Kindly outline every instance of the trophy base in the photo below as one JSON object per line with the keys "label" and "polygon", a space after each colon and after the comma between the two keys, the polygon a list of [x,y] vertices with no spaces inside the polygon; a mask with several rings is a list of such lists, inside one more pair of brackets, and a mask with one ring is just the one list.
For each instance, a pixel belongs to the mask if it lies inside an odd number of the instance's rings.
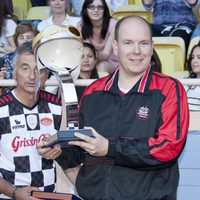
{"label": "trophy base", "polygon": [[66,130],[60,131],[57,133],[53,135],[48,137],[46,140],[48,143],[46,146],[47,147],[52,147],[57,144],[59,144],[62,148],[73,147],[70,145],[68,145],[68,142],[71,141],[82,141],[73,134],[77,132],[83,134],[90,137],[94,137],[92,133],[91,129],[68,129],[70,130]]}

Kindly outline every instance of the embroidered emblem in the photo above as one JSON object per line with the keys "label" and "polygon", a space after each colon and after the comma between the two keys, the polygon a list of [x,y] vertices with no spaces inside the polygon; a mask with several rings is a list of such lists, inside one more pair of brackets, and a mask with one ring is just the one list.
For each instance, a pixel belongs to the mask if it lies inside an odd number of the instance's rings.
{"label": "embroidered emblem", "polygon": [[45,126],[48,126],[52,124],[52,119],[46,117],[41,119],[41,124]]}
{"label": "embroidered emblem", "polygon": [[143,107],[138,108],[136,112],[137,119],[138,118],[142,120],[147,120],[150,116],[150,111],[148,107],[147,107],[141,106]]}
{"label": "embroidered emblem", "polygon": [[36,128],[38,121],[36,115],[28,115],[27,118],[27,123],[30,128],[31,130],[32,128],[32,130]]}

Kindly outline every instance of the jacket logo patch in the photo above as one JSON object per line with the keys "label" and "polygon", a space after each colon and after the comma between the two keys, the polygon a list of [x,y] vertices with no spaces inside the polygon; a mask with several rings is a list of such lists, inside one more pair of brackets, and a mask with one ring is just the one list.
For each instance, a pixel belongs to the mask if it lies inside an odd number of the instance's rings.
{"label": "jacket logo patch", "polygon": [[41,120],[41,124],[45,126],[48,126],[52,124],[52,119],[45,117],[47,118],[42,118]]}
{"label": "jacket logo patch", "polygon": [[136,112],[137,119],[138,118],[142,120],[147,120],[150,116],[150,111],[148,107],[143,107],[145,106],[138,108]]}

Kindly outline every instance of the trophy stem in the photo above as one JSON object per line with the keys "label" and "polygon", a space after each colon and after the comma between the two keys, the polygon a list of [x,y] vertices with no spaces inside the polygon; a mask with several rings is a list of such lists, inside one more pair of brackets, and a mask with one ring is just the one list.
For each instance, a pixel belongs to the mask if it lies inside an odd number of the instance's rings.
{"label": "trophy stem", "polygon": [[64,73],[55,74],[60,84],[60,91],[62,102],[62,116],[60,130],[73,129],[78,129],[79,127],[78,105],[78,101],[75,86],[71,77],[68,71]]}

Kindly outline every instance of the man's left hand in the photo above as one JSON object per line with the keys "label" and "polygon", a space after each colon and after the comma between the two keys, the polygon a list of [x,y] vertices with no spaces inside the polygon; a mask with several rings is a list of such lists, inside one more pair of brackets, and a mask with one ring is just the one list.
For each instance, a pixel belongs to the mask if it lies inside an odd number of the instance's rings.
{"label": "man's left hand", "polygon": [[83,127],[86,129],[91,129],[94,137],[90,137],[80,133],[76,132],[74,135],[82,140],[80,141],[71,141],[67,144],[71,145],[75,145],[80,147],[90,154],[90,155],[95,156],[105,156],[107,154],[108,150],[108,143],[109,145],[108,139],[105,138],[94,130],[93,128],[89,127]]}

